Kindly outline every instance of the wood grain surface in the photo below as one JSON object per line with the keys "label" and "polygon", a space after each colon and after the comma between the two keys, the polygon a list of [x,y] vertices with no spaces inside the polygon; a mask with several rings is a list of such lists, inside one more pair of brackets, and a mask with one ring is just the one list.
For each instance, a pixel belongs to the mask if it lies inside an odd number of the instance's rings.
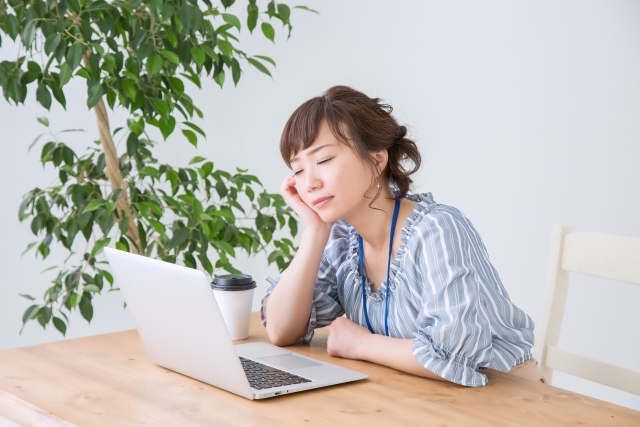
{"label": "wood grain surface", "polygon": [[[287,347],[293,351],[369,374],[367,380],[255,401],[251,401],[152,364],[146,356],[137,332],[133,330],[0,351],[0,390],[36,407],[41,413],[50,414],[77,426],[359,426],[577,426],[640,426],[640,412],[560,389],[499,372],[489,372],[489,385],[478,388],[468,388],[445,382],[430,380],[370,363],[329,356],[326,351],[328,328],[317,330],[311,345],[302,344]],[[250,339],[235,342],[269,341],[257,313],[252,313]],[[12,420],[9,407],[0,405],[0,415]]]}

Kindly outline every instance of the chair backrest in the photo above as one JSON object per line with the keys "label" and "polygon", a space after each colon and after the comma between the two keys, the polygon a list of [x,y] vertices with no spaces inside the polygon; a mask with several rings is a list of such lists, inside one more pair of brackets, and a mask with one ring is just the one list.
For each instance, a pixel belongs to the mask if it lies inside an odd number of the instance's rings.
{"label": "chair backrest", "polygon": [[547,284],[542,317],[537,329],[534,357],[539,361],[543,375],[550,384],[554,369],[622,390],[640,395],[640,372],[610,364],[562,350],[557,347],[564,313],[570,272],[575,272],[640,285],[640,239],[593,232],[574,232],[571,226],[553,225],[552,230]]}

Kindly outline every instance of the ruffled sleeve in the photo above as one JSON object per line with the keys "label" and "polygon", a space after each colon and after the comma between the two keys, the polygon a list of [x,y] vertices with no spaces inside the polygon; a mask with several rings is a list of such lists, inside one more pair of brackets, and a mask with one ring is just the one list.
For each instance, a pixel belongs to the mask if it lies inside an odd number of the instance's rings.
{"label": "ruffled sleeve", "polygon": [[417,320],[418,327],[412,349],[415,358],[425,368],[449,381],[466,386],[485,386],[488,381],[486,376],[478,372],[478,368],[488,366],[493,356],[491,327],[481,292],[482,287],[502,288],[500,283],[490,283],[499,279],[489,261],[486,250],[478,234],[468,219],[457,209],[444,205],[435,205],[416,214],[411,232],[411,254],[415,261],[416,275],[422,282],[422,305]]}
{"label": "ruffled sleeve", "polygon": [[[345,248],[348,226],[342,221],[338,221],[334,225],[322,256],[314,289],[310,317],[306,334],[298,339],[296,343],[310,343],[314,334],[314,330],[331,324],[336,318],[342,316],[345,312],[338,295],[337,276],[337,271],[343,263],[347,252]],[[275,283],[270,285],[261,303],[261,318],[263,325],[267,326],[265,311],[267,298],[287,271],[287,268],[274,279]]]}

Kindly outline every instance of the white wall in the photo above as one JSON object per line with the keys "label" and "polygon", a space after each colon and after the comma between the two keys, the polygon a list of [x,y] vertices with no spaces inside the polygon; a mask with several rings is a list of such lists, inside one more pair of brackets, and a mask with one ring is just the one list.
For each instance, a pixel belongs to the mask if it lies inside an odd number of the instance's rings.
{"label": "white wall", "polygon": [[[551,225],[558,223],[586,230],[640,237],[640,3],[633,1],[424,2],[340,1],[302,2],[321,11],[321,16],[294,10],[294,30],[289,42],[281,34],[275,46],[259,37],[242,37],[245,52],[271,55],[279,63],[273,80],[247,67],[239,86],[221,89],[209,82],[194,98],[207,117],[202,125],[210,138],[197,150],[175,136],[158,148],[160,158],[181,165],[197,154],[209,157],[222,169],[245,167],[260,177],[269,191],[276,192],[287,171],[278,152],[279,135],[286,120],[296,106],[334,84],[348,84],[370,95],[388,99],[400,120],[410,125],[424,155],[423,169],[416,176],[416,191],[432,191],[435,201],[459,207],[477,227],[513,301],[537,320],[541,314]],[[0,157],[4,208],[0,211],[2,284],[0,288],[0,349],[60,339],[58,332],[29,323],[21,337],[17,335],[27,301],[17,296],[21,291],[40,295],[47,285],[47,275],[37,273],[51,264],[20,256],[23,247],[33,240],[27,224],[19,225],[16,214],[22,194],[34,186],[45,186],[52,177],[38,165],[37,152],[27,153],[27,146],[40,130],[34,118],[47,113],[30,99],[26,107],[14,108],[0,101],[0,123],[4,155]],[[572,278],[561,347],[640,371],[640,287],[582,277]],[[73,337],[115,331],[134,327],[118,292],[98,299],[94,321],[89,325],[77,315],[67,336]],[[86,89],[80,84],[75,95],[70,94],[67,113],[56,107],[49,116],[58,130],[81,126],[88,131],[86,137],[97,138],[93,118],[84,105]],[[554,385],[640,410],[640,398],[557,372]],[[254,311],[266,289],[265,276],[278,272],[261,257],[241,262],[244,270],[258,279]],[[0,51],[0,60],[15,55],[6,44]]]}

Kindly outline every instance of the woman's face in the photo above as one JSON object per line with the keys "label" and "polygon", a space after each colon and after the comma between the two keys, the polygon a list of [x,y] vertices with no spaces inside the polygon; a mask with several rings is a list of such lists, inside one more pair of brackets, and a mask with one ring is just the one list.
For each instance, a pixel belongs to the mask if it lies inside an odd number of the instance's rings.
{"label": "woman's face", "polygon": [[[371,199],[364,198],[364,194],[371,185],[373,174],[370,166],[360,159],[352,147],[348,147],[334,137],[325,121],[323,121],[316,139],[312,145],[294,156],[291,165],[295,178],[295,187],[302,200],[316,212],[323,221],[330,223],[348,217],[350,213],[363,204],[367,205]],[[369,192],[375,194],[374,188]]]}

